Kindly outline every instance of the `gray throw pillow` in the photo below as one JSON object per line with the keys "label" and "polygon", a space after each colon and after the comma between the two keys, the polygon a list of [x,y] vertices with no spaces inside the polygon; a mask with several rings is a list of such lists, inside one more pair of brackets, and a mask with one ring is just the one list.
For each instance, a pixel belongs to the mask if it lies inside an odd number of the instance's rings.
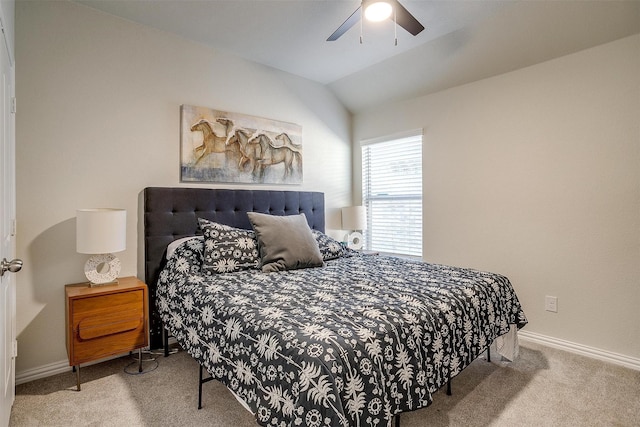
{"label": "gray throw pillow", "polygon": [[247,214],[255,232],[258,243],[263,272],[270,272],[323,266],[323,258],[315,238],[312,234],[304,214],[285,216],[278,216],[249,212]]}

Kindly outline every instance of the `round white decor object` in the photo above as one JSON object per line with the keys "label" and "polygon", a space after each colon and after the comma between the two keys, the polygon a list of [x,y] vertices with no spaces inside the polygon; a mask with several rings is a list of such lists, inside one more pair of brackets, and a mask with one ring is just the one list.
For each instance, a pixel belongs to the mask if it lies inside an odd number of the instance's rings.
{"label": "round white decor object", "polygon": [[352,249],[358,250],[362,249],[364,242],[362,233],[358,232],[353,232],[349,234],[348,239],[348,247]]}
{"label": "round white decor object", "polygon": [[98,254],[90,257],[85,264],[84,271],[87,278],[92,284],[103,284],[113,282],[119,275],[121,268],[120,260],[112,254]]}

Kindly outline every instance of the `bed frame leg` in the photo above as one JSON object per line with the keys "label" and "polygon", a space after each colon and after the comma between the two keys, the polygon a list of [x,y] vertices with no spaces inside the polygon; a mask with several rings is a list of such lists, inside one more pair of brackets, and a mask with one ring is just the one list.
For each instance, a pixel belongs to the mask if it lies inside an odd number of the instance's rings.
{"label": "bed frame leg", "polygon": [[490,345],[487,349],[487,361],[490,362],[491,362],[491,358]]}
{"label": "bed frame leg", "polygon": [[167,329],[165,328],[163,328],[163,341],[164,353],[164,357],[168,357],[169,355],[169,351],[168,336],[169,334]]}
{"label": "bed frame leg", "polygon": [[198,409],[202,409],[202,394],[203,374],[203,368],[201,364],[199,367],[199,382],[198,401]]}
{"label": "bed frame leg", "polygon": [[199,378],[198,385],[199,389],[198,390],[198,409],[202,409],[202,385],[207,382],[211,381],[215,379],[214,377],[210,375],[206,378],[203,378],[203,367],[200,363],[199,368]]}
{"label": "bed frame leg", "polygon": [[451,380],[449,377],[447,384],[447,389],[446,393],[449,397],[450,396],[452,395],[451,386]]}

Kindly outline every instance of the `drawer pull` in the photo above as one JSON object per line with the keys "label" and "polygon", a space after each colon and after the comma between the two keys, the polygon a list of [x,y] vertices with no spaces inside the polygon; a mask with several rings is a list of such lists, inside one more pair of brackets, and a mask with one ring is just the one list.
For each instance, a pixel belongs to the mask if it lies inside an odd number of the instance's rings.
{"label": "drawer pull", "polygon": [[122,314],[116,318],[114,315],[111,319],[103,317],[88,317],[80,321],[78,325],[78,335],[81,340],[89,340],[101,337],[125,332],[137,329],[141,327],[143,323],[143,318],[141,314],[123,316]]}

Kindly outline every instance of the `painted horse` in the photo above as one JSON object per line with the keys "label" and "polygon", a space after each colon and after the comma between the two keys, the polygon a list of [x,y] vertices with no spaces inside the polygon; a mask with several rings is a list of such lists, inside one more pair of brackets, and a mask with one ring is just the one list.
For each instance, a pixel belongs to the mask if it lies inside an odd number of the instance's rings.
{"label": "painted horse", "polygon": [[285,168],[284,177],[286,178],[292,174],[294,161],[296,162],[299,170],[302,168],[302,147],[292,143],[290,137],[285,133],[280,134],[274,139],[279,142],[277,144],[271,137],[264,133],[258,133],[249,140],[249,144],[255,142],[259,144],[262,152],[258,163],[263,166],[268,166],[283,163]]}
{"label": "painted horse", "polygon": [[227,151],[238,151],[227,146],[226,143],[227,136],[226,127],[219,123],[213,123],[204,119],[202,119],[190,127],[190,131],[195,132],[200,131],[203,135],[203,141],[201,145],[195,148],[196,161],[195,162],[196,165],[202,161],[207,156],[212,153],[224,153]]}
{"label": "painted horse", "polygon": [[245,165],[249,162],[249,170],[256,176],[261,176],[264,168],[264,167],[257,162],[262,159],[262,147],[257,142],[250,142],[254,132],[248,129],[236,128],[233,136],[228,139],[228,145],[237,144],[241,156],[238,164],[239,170],[245,170]]}

